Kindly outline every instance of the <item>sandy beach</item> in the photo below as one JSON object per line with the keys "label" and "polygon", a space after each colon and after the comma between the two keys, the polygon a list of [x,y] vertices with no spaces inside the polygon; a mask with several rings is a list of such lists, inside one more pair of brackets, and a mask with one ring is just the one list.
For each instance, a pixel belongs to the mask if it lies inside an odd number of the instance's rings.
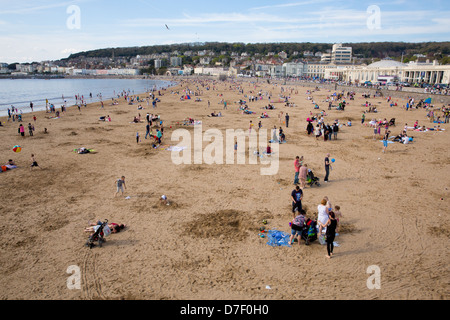
{"label": "sandy beach", "polygon": [[[433,127],[425,109],[404,110],[407,100],[402,97],[392,97],[398,106],[390,107],[386,97],[366,98],[358,91],[343,111],[328,108],[327,98],[336,91],[313,84],[297,85],[263,81],[197,81],[185,78],[178,86],[163,90],[155,109],[145,103],[129,105],[122,97],[117,105],[94,103],[81,108],[71,107],[57,119],[48,119],[53,115],[43,112],[24,114],[25,138],[18,134],[19,123],[1,118],[0,136],[1,166],[12,158],[19,168],[0,173],[1,219],[0,299],[90,300],[95,299],[245,300],[374,299],[437,300],[449,298],[449,260],[448,256],[450,189],[450,124],[439,124],[444,131],[406,132],[414,139],[410,144],[391,143],[384,154],[380,136],[373,140],[373,128],[360,123],[366,100],[378,108],[378,113],[366,113],[366,125],[372,119],[396,118],[396,125],[390,127],[393,137],[418,120],[419,126]],[[260,175],[261,165],[248,163],[249,158],[256,157],[247,147],[245,164],[174,164],[168,147],[178,145],[170,136],[180,127],[193,133],[195,127],[182,124],[187,117],[202,122],[202,130],[248,129],[251,120],[256,130],[260,120],[264,129],[283,127],[287,142],[279,145],[279,169],[275,175]],[[319,179],[320,186],[304,187],[303,205],[309,218],[317,219],[317,207],[325,195],[333,204],[340,206],[343,216],[333,259],[326,259],[326,247],[317,241],[309,245],[271,246],[260,235],[260,227],[290,233],[289,223],[292,219],[291,193],[294,188],[294,161],[296,156],[304,156],[304,161]],[[332,124],[337,118],[344,125],[351,118],[353,126],[340,126],[337,140],[325,141],[306,134],[307,117],[325,110],[324,122]],[[108,236],[103,247],[87,248],[85,226],[98,219],[125,224],[126,228],[119,233]],[[165,128],[161,146],[152,148],[153,139],[145,139],[146,113],[159,114]],[[79,267],[81,277],[81,288],[69,289],[67,283],[69,266]],[[334,160],[329,183],[324,183],[324,158],[328,152]],[[367,284],[373,274],[371,266],[379,267],[381,288],[370,289]],[[122,176],[126,177],[126,192],[115,197],[115,181]],[[244,99],[253,114],[243,114],[237,102]],[[290,115],[289,128],[277,118],[281,111]],[[186,88],[199,93],[188,100],[180,99]],[[73,150],[82,147],[94,149],[90,154],[78,154]],[[294,107],[287,107],[279,96],[288,96]],[[34,136],[28,136],[27,123],[35,124]],[[266,94],[270,94],[275,110],[262,109],[270,103]],[[256,96],[260,91],[264,99],[249,102],[249,96]],[[31,168],[31,153],[41,168]],[[167,195],[170,205],[161,204],[160,195]],[[100,116],[111,116],[111,122],[99,121]],[[223,117],[208,117],[213,112],[221,112]],[[12,152],[15,145],[23,147],[20,153]],[[131,122],[140,113],[141,123]],[[265,111],[270,118],[258,118]],[[315,109],[312,100],[317,102],[321,109]],[[138,131],[142,141],[135,142]]]}

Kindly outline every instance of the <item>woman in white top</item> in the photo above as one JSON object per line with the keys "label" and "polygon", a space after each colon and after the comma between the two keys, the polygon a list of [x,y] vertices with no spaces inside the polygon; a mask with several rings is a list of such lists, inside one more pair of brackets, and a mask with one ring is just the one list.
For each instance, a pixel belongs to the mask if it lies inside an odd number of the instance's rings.
{"label": "woman in white top", "polygon": [[322,234],[322,230],[326,223],[327,223],[329,216],[328,214],[327,201],[328,200],[324,199],[320,202],[322,203],[318,205],[318,217],[317,222],[319,226],[319,230],[318,234],[319,240]]}

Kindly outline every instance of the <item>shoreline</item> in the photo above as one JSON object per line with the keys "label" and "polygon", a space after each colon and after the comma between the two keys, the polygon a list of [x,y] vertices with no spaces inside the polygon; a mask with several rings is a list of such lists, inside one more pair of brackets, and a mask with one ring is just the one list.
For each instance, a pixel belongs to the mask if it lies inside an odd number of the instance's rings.
{"label": "shoreline", "polygon": [[[35,100],[32,100],[34,107],[32,112],[29,106],[29,102],[21,102],[7,103],[0,105],[4,110],[0,111],[0,118],[4,117],[8,118],[7,109],[10,109],[10,106],[13,105],[23,114],[27,114],[46,110],[45,102],[48,98],[49,104],[53,103],[57,109],[62,105],[64,105],[64,100],[63,102],[62,97],[55,98],[47,97]],[[155,85],[160,89],[166,89],[177,85],[177,83],[171,80],[159,79],[145,79],[148,80],[157,81],[160,83]],[[75,103],[75,96],[63,96],[67,103],[66,108],[77,106]],[[89,103],[102,102],[97,96],[93,95],[91,99],[88,95],[85,99],[86,102],[89,101]],[[112,98],[117,99],[117,96],[115,96],[111,95],[102,97],[103,102],[111,101]],[[111,79],[124,80],[145,80],[143,79],[139,79],[125,78],[123,79],[113,78]],[[104,79],[99,79],[93,78],[96,80],[106,80]],[[149,92],[142,92],[141,95]],[[122,89],[116,92],[122,92]],[[26,105],[22,107],[17,105]],[[59,77],[58,80],[62,80]],[[138,95],[135,92],[134,95]]]}

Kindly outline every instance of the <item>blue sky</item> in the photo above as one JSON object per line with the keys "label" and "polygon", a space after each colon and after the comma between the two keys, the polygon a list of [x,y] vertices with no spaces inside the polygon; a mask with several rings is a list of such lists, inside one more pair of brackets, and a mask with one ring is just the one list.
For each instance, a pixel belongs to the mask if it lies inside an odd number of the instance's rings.
{"label": "blue sky", "polygon": [[[222,1],[171,1],[135,0],[126,1],[86,0],[62,1],[48,0],[0,0],[0,62],[26,62],[61,59],[75,52],[102,48],[213,41],[254,43],[273,42],[316,42],[335,43],[387,41],[421,42],[428,41],[450,41],[450,0],[430,0],[426,1],[408,0],[357,1],[325,0],[238,1],[234,0]],[[79,8],[79,16],[68,8],[74,5]],[[68,28],[68,24],[78,28]]]}

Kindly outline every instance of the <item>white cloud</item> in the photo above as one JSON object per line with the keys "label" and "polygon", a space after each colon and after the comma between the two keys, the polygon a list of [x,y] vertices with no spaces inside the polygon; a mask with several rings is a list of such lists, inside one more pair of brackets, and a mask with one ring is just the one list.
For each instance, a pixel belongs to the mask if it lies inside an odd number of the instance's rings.
{"label": "white cloud", "polygon": [[329,3],[334,3],[338,2],[337,0],[333,1],[327,0],[313,0],[309,1],[305,1],[301,2],[289,3],[275,5],[271,5],[256,7],[251,8],[248,10],[261,10],[268,9],[283,8],[287,8],[299,6],[303,6],[312,4]]}

